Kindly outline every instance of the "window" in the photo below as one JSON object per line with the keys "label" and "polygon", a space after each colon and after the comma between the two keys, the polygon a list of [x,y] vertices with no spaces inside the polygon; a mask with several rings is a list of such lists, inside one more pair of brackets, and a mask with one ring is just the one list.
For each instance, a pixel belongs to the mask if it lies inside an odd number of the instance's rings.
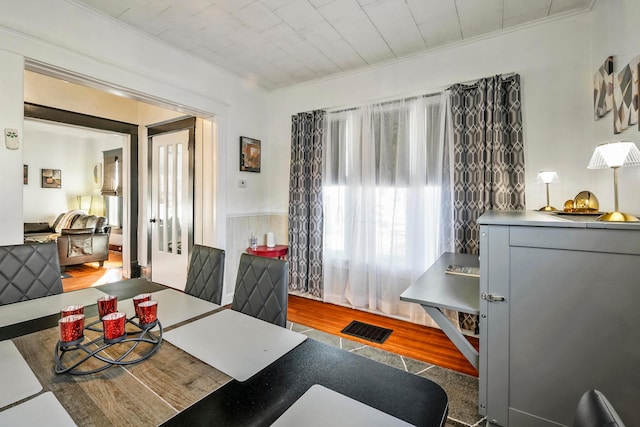
{"label": "window", "polygon": [[343,303],[339,298],[345,298],[354,305],[390,313],[397,309],[400,293],[446,250],[450,250],[452,240],[451,179],[448,140],[445,136],[444,115],[446,94],[363,107],[342,112],[328,113],[327,120],[324,174],[323,181],[324,221],[324,270],[325,296],[339,296],[331,302]]}
{"label": "window", "polygon": [[106,213],[109,224],[114,228],[118,228],[122,226],[122,164],[122,149],[116,149],[103,152],[104,172],[101,193],[106,199]]}

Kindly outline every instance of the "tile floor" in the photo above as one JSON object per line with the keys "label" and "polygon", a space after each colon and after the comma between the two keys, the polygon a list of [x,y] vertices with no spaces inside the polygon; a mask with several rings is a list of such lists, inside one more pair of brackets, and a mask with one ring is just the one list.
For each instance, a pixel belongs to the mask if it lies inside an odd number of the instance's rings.
{"label": "tile floor", "polygon": [[415,360],[356,342],[345,338],[312,329],[306,326],[289,322],[289,328],[326,344],[343,349],[429,379],[439,384],[445,391],[449,398],[449,412],[446,427],[458,426],[467,427],[484,425],[486,420],[477,413],[478,395],[478,378],[427,363]]}

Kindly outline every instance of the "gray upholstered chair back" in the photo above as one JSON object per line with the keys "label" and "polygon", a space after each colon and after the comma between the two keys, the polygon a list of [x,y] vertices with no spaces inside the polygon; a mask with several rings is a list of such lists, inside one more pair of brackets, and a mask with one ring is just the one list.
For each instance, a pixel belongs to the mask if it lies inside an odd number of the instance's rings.
{"label": "gray upholstered chair back", "polygon": [[261,257],[243,253],[240,260],[234,295],[231,308],[237,311],[286,328],[288,300],[289,267],[286,261],[274,258]]}
{"label": "gray upholstered chair back", "polygon": [[63,293],[57,246],[56,241],[47,243],[38,243],[0,246],[0,305],[33,299],[56,294]]}
{"label": "gray upholstered chair back", "polygon": [[225,251],[220,249],[195,244],[191,254],[185,293],[219,305],[222,299],[224,271]]}
{"label": "gray upholstered chair back", "polygon": [[603,393],[595,389],[592,389],[585,392],[581,397],[578,404],[574,420],[573,427],[625,427],[624,423],[612,405]]}

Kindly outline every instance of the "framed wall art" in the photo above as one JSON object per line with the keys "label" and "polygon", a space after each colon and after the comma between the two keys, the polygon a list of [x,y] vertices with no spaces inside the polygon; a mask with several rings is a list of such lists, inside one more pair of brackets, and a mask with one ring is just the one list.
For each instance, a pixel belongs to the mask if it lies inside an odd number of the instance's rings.
{"label": "framed wall art", "polygon": [[614,88],[613,92],[614,102],[614,134],[620,133],[631,125],[638,123],[638,66],[640,62],[640,56],[636,56],[626,65],[618,75],[614,77]]}
{"label": "framed wall art", "polygon": [[603,117],[613,109],[613,56],[609,56],[598,70],[593,76],[594,102],[594,117],[596,120]]}
{"label": "framed wall art", "polygon": [[41,184],[42,188],[61,188],[61,170],[51,169],[41,169],[42,184]]}
{"label": "framed wall art", "polygon": [[242,136],[240,138],[240,171],[251,172],[260,172],[261,164],[261,141],[259,140]]}

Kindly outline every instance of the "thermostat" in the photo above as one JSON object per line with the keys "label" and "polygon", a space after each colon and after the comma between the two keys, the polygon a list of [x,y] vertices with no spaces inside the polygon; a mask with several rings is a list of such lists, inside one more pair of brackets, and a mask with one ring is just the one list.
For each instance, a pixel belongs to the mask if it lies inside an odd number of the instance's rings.
{"label": "thermostat", "polygon": [[15,129],[11,129],[8,128],[4,129],[5,136],[5,140],[6,148],[9,149],[15,150],[19,148],[19,144],[18,131]]}

